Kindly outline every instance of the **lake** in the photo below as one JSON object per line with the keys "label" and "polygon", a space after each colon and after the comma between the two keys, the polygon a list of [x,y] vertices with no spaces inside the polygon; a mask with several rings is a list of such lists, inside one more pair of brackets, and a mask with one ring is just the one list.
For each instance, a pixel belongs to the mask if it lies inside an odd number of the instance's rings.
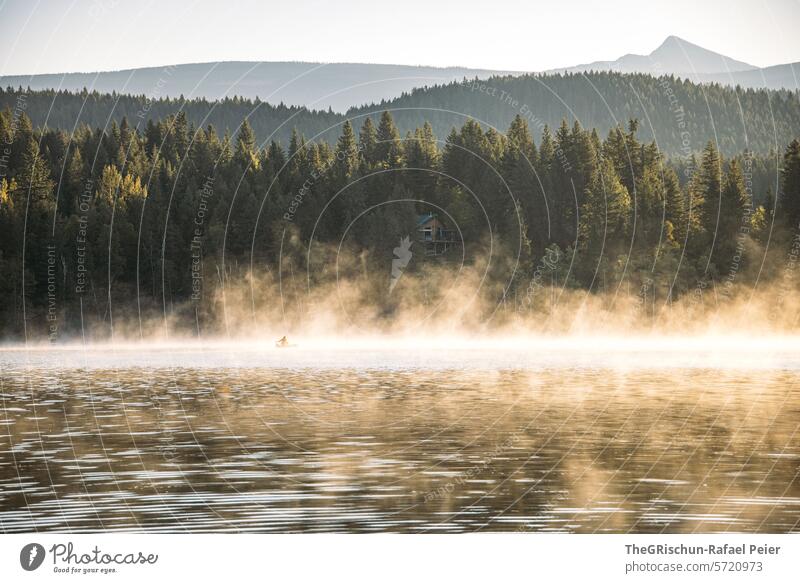
{"label": "lake", "polygon": [[363,342],[333,349],[321,343],[280,350],[267,344],[151,345],[8,349],[0,352],[0,531],[41,531],[262,532],[470,532],[474,531],[653,532],[787,532],[800,530],[800,351],[779,341],[657,342],[584,340],[466,344],[446,349],[426,344]]}

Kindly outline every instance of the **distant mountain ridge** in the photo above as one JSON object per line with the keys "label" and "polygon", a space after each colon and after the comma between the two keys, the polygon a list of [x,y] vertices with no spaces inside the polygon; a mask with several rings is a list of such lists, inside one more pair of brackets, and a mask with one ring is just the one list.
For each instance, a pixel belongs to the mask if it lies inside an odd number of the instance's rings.
{"label": "distant mountain ridge", "polygon": [[751,71],[759,68],[750,64],[732,59],[726,56],[704,48],[676,36],[668,36],[662,44],[648,55],[627,54],[614,61],[596,61],[591,63],[547,71],[555,72],[615,71],[625,73],[670,74],[688,77],[699,74],[716,74],[743,71]]}
{"label": "distant mountain ridge", "polygon": [[707,49],[676,36],[668,36],[663,43],[648,55],[627,54],[614,61],[600,61],[569,67],[550,70],[546,73],[581,73],[591,71],[610,71],[624,73],[642,73],[656,76],[665,75],[674,75],[698,83],[716,83],[732,86],[738,85],[745,88],[784,89],[796,90],[800,88],[800,62],[789,63],[760,68]]}
{"label": "distant mountain ridge", "polygon": [[713,82],[725,85],[739,85],[746,88],[767,88],[778,89],[783,88],[793,90],[800,90],[800,62],[785,64],[732,73],[705,74],[700,77],[703,82]]}
{"label": "distant mountain ridge", "polygon": [[[393,100],[415,89],[469,79],[526,74],[530,72],[467,68],[351,63],[267,62],[232,61],[226,62],[185,64],[104,72],[0,76],[0,87],[29,87],[34,90],[60,89],[75,92],[85,88],[103,93],[119,93],[157,98],[204,98],[212,101],[235,96],[272,103],[306,107],[313,110],[332,110],[342,114],[351,108]],[[678,76],[696,83],[716,82],[724,85],[771,89],[800,89],[800,62],[778,65],[762,69],[704,48],[676,36],[669,36],[649,55],[627,54],[614,61],[597,61],[586,64],[550,70],[544,73],[579,73],[591,71],[606,71]]]}
{"label": "distant mountain ridge", "polygon": [[168,97],[204,98],[212,101],[235,96],[277,104],[304,106],[310,109],[344,112],[351,107],[389,100],[418,87],[448,83],[468,78],[515,74],[520,72],[452,67],[442,68],[419,66],[350,63],[264,62],[232,61],[227,62],[186,64],[105,72],[9,76],[0,77],[0,87],[29,87],[34,90],[59,89],[75,92],[85,88],[103,93],[117,93],[146,96],[151,98]]}

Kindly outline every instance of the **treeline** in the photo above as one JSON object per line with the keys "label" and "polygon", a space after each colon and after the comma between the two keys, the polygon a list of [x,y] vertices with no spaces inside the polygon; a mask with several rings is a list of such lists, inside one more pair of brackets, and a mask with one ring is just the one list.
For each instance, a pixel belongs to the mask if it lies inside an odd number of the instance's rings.
{"label": "treeline", "polygon": [[763,154],[774,153],[800,133],[800,105],[796,92],[734,88],[713,84],[698,84],[671,76],[593,72],[585,74],[561,74],[496,77],[484,81],[472,80],[421,88],[387,102],[351,109],[346,116],[329,111],[316,111],[234,97],[215,102],[202,99],[175,99],[88,92],[29,91],[19,87],[0,90],[0,109],[17,107],[21,97],[34,125],[68,131],[85,124],[92,128],[107,128],[126,117],[130,125],[144,131],[146,126],[182,111],[196,128],[212,125],[220,131],[235,135],[242,120],[247,119],[260,145],[275,140],[287,147],[293,128],[305,136],[334,145],[339,135],[336,126],[346,119],[358,119],[359,126],[368,115],[376,125],[383,110],[391,111],[402,136],[429,121],[435,134],[444,137],[471,117],[502,132],[518,114],[528,121],[534,138],[539,141],[545,125],[557,128],[562,119],[577,120],[585,127],[595,128],[602,135],[629,119],[640,119],[639,137],[644,141],[656,141],[660,150],[670,158],[685,157],[700,151],[711,136],[722,153],[731,157],[746,150]]}
{"label": "treeline", "polygon": [[243,120],[247,119],[259,143],[273,139],[287,145],[294,127],[307,136],[320,135],[323,140],[336,141],[336,125],[344,119],[342,115],[327,111],[310,111],[304,107],[268,103],[235,96],[216,101],[210,101],[202,98],[188,99],[82,91],[78,92],[47,90],[31,91],[25,88],[0,88],[0,109],[23,110],[35,126],[71,132],[84,126],[109,130],[114,122],[119,126],[124,118],[129,126],[145,132],[148,127],[182,111],[189,123],[199,127],[213,126],[221,132],[235,134]]}
{"label": "treeline", "polygon": [[537,140],[545,125],[556,128],[562,119],[577,120],[585,127],[594,128],[602,135],[630,119],[640,119],[639,137],[646,142],[655,140],[660,150],[670,158],[685,157],[701,150],[711,137],[723,154],[732,156],[747,150],[764,154],[778,150],[800,133],[800,100],[797,92],[745,89],[714,84],[697,84],[671,75],[658,77],[642,74],[625,74],[609,72],[590,72],[585,74],[578,73],[495,77],[485,81],[467,80],[442,86],[424,87],[386,103],[350,110],[347,115],[375,113],[390,108],[401,131],[411,130],[427,119],[439,135],[446,135],[452,126],[459,126],[470,116],[496,128],[507,128],[516,115],[526,117]]}
{"label": "treeline", "polygon": [[[516,116],[504,134],[469,119],[440,141],[428,122],[403,136],[388,111],[374,124],[369,116],[358,129],[344,120],[335,145],[308,141],[294,132],[285,150],[277,140],[260,149],[253,129],[245,120],[235,138],[220,134],[211,126],[196,128],[182,111],[136,131],[126,119],[102,129],[83,126],[72,135],[62,130],[34,129],[29,117],[17,108],[0,112],[0,268],[0,328],[7,337],[49,331],[51,337],[78,334],[87,318],[110,323],[114,317],[159,314],[194,325],[196,316],[209,322],[218,316],[217,291],[229,281],[245,280],[255,272],[307,274],[309,287],[339,278],[386,277],[398,238],[415,233],[418,214],[434,211],[457,233],[464,246],[439,258],[417,254],[409,269],[459,264],[487,262],[485,291],[501,298],[529,298],[532,282],[544,261],[552,284],[591,290],[612,290],[625,283],[641,286],[656,281],[670,298],[685,294],[698,286],[766,282],[778,273],[771,260],[764,263],[766,244],[783,259],[800,221],[800,143],[796,138],[782,148],[777,193],[754,191],[753,169],[770,163],[748,152],[724,159],[712,140],[677,170],[687,176],[684,186],[655,143],[639,140],[640,122],[614,127],[601,139],[598,131],[563,121],[554,132],[545,127],[537,144],[524,117]],[[387,318],[403,290],[391,297],[375,295]],[[359,261],[340,265],[342,248]]]}

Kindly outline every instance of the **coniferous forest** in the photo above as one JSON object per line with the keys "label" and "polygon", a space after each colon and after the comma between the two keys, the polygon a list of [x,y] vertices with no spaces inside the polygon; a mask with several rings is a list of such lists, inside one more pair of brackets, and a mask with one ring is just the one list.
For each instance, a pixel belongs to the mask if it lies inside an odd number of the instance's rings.
{"label": "coniferous forest", "polygon": [[220,131],[235,130],[246,117],[259,144],[276,140],[287,146],[294,128],[309,139],[334,144],[338,137],[337,123],[369,115],[376,126],[383,110],[391,111],[402,137],[429,121],[436,136],[446,137],[451,128],[463,125],[467,117],[503,132],[518,114],[528,121],[533,138],[539,142],[545,125],[555,130],[563,119],[573,119],[605,136],[609,130],[634,118],[641,120],[638,134],[643,142],[656,139],[660,150],[668,156],[686,156],[692,151],[700,151],[705,141],[714,137],[717,148],[728,157],[748,149],[760,153],[775,151],[790,142],[800,129],[800,104],[796,91],[757,90],[713,84],[700,84],[670,75],[656,78],[650,75],[592,72],[583,74],[559,74],[492,77],[486,80],[468,79],[443,85],[424,86],[382,103],[351,107],[347,112],[321,111],[233,96],[217,101],[195,98],[170,98],[159,95],[156,86],[152,95],[103,94],[86,90],[78,93],[51,90],[33,91],[21,87],[0,89],[0,109],[15,108],[20,94],[26,99],[26,111],[35,126],[62,129],[69,132],[82,125],[103,128],[126,117],[130,125],[144,131],[149,121],[155,123],[181,111],[197,128],[212,125]]}
{"label": "coniferous forest", "polygon": [[[115,104],[113,96],[95,96],[84,117],[92,123],[54,124],[39,111],[41,101],[56,97],[50,92],[29,94],[6,91],[0,121],[1,162],[0,199],[0,328],[6,338],[75,338],[86,332],[87,321],[100,328],[122,321],[161,320],[192,330],[224,328],[224,305],[237,282],[249,287],[242,299],[286,310],[284,294],[299,294],[334,281],[385,280],[399,238],[416,233],[419,216],[434,212],[457,235],[458,247],[435,257],[418,253],[408,273],[437,270],[442,289],[464,265],[483,271],[482,291],[496,302],[513,301],[517,312],[536,313],[537,305],[529,300],[545,265],[547,284],[599,293],[626,288],[654,290],[660,301],[669,301],[711,286],[718,289],[780,280],[800,229],[800,141],[785,134],[778,152],[751,134],[757,149],[732,151],[733,143],[718,144],[707,131],[700,146],[683,156],[674,142],[666,154],[653,128],[634,116],[609,128],[587,127],[566,119],[534,130],[524,114],[517,113],[503,132],[469,118],[440,136],[428,120],[410,129],[410,114],[403,112],[403,131],[388,110],[376,115],[354,111],[348,116],[301,111],[332,139],[305,140],[302,132],[292,131],[286,144],[277,138],[262,144],[247,118],[221,106],[223,127],[196,124],[199,114],[165,113],[160,119],[117,118],[95,104]],[[785,128],[798,128],[796,95],[776,95]],[[402,295],[371,294],[375,318],[390,318]],[[83,99],[80,95],[58,95],[60,113],[71,109],[63,103]],[[423,101],[432,89],[399,99]],[[713,87],[714,95],[733,95],[735,91]],[[749,92],[754,101],[768,94]],[[693,126],[695,141],[702,126]]]}

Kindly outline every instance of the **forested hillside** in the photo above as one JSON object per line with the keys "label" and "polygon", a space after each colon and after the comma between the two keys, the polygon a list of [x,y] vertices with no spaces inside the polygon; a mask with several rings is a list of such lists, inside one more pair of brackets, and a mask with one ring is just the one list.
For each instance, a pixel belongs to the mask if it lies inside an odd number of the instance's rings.
{"label": "forested hillside", "polygon": [[189,123],[197,127],[214,126],[218,133],[235,133],[245,118],[252,127],[258,143],[276,140],[286,147],[294,129],[307,138],[335,143],[340,128],[334,127],[350,117],[357,126],[370,114],[376,124],[381,111],[390,109],[402,136],[429,121],[436,136],[447,136],[452,128],[460,128],[469,117],[502,132],[518,114],[529,122],[534,139],[540,139],[544,126],[557,127],[563,118],[597,130],[601,135],[632,118],[641,119],[639,137],[646,141],[655,139],[660,150],[670,157],[684,157],[701,151],[708,139],[712,139],[723,154],[734,155],[747,149],[760,154],[778,150],[800,132],[800,104],[795,92],[735,89],[718,85],[699,85],[672,77],[598,72],[594,73],[495,77],[485,81],[472,80],[419,89],[387,102],[350,110],[347,115],[253,101],[235,97],[216,102],[108,94],[42,91],[21,93],[19,88],[0,91],[0,108],[15,108],[21,97],[34,125],[71,131],[82,124],[102,128],[127,117],[129,125],[145,131],[147,124],[183,110]]}
{"label": "forested hillside", "polygon": [[800,102],[796,93],[732,88],[719,85],[699,85],[670,76],[657,78],[648,75],[598,72],[543,76],[496,77],[487,81],[468,81],[430,88],[422,88],[387,103],[351,111],[350,115],[390,108],[401,131],[411,130],[423,120],[429,120],[437,134],[446,135],[452,126],[460,126],[468,116],[501,130],[509,125],[516,115],[525,116],[538,140],[544,126],[557,127],[562,119],[580,122],[584,127],[596,129],[601,135],[632,118],[641,119],[639,134],[644,141],[655,140],[660,150],[671,157],[678,157],[702,150],[707,140],[712,139],[723,154],[732,155],[748,149],[762,154],[777,149],[800,133]]}
{"label": "forested hillside", "polygon": [[[0,113],[0,143],[5,144],[0,166],[0,327],[6,335],[76,335],[87,321],[104,323],[151,314],[209,328],[221,325],[220,289],[238,281],[250,281],[248,305],[274,308],[280,300],[252,282],[258,273],[269,274],[287,294],[290,280],[299,292],[332,282],[377,282],[369,299],[382,319],[390,317],[414,271],[486,265],[481,291],[494,300],[511,297],[527,311],[539,309],[530,292],[545,260],[549,284],[596,291],[646,284],[663,302],[702,286],[767,281],[778,273],[765,258],[767,249],[783,259],[800,221],[800,141],[786,141],[777,160],[744,154],[723,158],[710,135],[704,135],[702,152],[676,168],[666,161],[656,144],[642,139],[645,124],[632,120],[605,133],[564,121],[535,141],[525,118],[517,115],[503,133],[468,119],[440,140],[427,122],[404,137],[388,110],[375,123],[366,117],[360,127],[342,123],[334,146],[292,136],[285,148],[275,140],[260,148],[251,125],[245,121],[233,140],[210,128],[195,129],[184,112],[136,130],[126,121],[68,132],[35,129],[27,115],[18,108]],[[389,297],[384,291],[394,248],[402,236],[416,236],[417,215],[434,211],[458,233],[459,249],[433,259],[417,254],[401,286]],[[754,168],[770,168],[779,190],[777,202],[767,186],[757,193],[753,180]],[[444,285],[424,293],[426,303],[447,290]]]}

